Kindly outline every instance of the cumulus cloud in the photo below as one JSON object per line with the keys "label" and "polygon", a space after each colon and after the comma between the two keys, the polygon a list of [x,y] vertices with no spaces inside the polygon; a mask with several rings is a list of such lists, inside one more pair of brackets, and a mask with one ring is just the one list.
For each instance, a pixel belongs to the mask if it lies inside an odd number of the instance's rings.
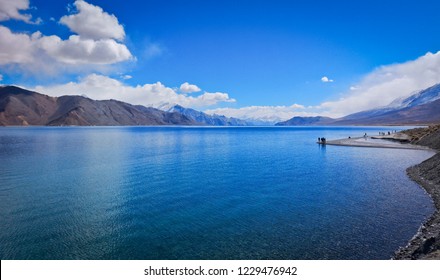
{"label": "cumulus cloud", "polygon": [[251,106],[239,108],[221,108],[206,110],[205,113],[210,114],[215,114],[238,118],[246,120],[261,121],[269,123],[274,123],[282,121],[287,120],[295,116],[316,116],[316,112],[308,112],[306,107],[298,104],[294,104],[290,106]]}
{"label": "cumulus cloud", "polygon": [[55,35],[49,36],[43,36],[40,32],[36,32],[31,35],[23,33],[13,33],[8,27],[0,26],[0,65],[14,64],[25,70],[34,71],[44,71],[50,68],[60,68],[64,65],[81,65],[93,68],[93,65],[107,65],[129,60],[133,57],[126,46],[111,39],[104,39],[96,41],[89,39],[83,39],[77,35],[70,36],[67,40],[63,40],[59,37]]}
{"label": "cumulus cloud", "polygon": [[187,81],[180,86],[180,91],[184,93],[189,93],[198,92],[202,90],[196,85],[190,84]]}
{"label": "cumulus cloud", "polygon": [[319,107],[322,109],[324,114],[329,116],[338,117],[361,111],[388,105],[395,99],[409,96],[416,91],[424,89],[440,82],[440,52],[434,53],[428,53],[414,60],[379,67],[365,77],[347,93],[337,100],[322,103]]}
{"label": "cumulus cloud", "polygon": [[29,0],[0,0],[0,21],[10,20],[11,19],[20,20],[28,23],[32,23],[31,20],[32,16],[28,14],[22,14],[20,11],[29,9]]}
{"label": "cumulus cloud", "polygon": [[117,18],[115,15],[111,15],[104,11],[101,7],[90,4],[82,0],[76,0],[74,4],[77,13],[70,15],[63,16],[60,20],[60,23],[64,24],[69,27],[71,31],[86,39],[100,40],[103,39],[112,39],[123,40],[125,37],[125,32],[123,26],[119,23]]}
{"label": "cumulus cloud", "polygon": [[[125,35],[123,27],[118,22],[116,17],[105,12],[98,6],[91,5],[81,0],[77,0],[75,4],[78,10],[77,14],[67,16],[62,18],[61,22],[69,27],[72,31],[77,33],[77,35],[71,35],[68,39],[64,40],[55,35],[47,36],[38,31],[30,35],[26,33],[16,33],[12,31],[7,27],[0,25],[0,65],[12,65],[22,70],[28,71],[39,74],[49,72],[55,73],[60,70],[71,71],[85,70],[90,71],[101,69],[105,65],[109,65],[133,59],[132,54],[124,44],[114,39],[123,39]],[[89,25],[86,27],[81,27],[81,24]],[[5,0],[0,0],[1,4]],[[106,25],[105,29],[102,25]]]}
{"label": "cumulus cloud", "polygon": [[96,74],[91,74],[81,79],[77,82],[72,82],[65,84],[49,86],[38,86],[32,89],[38,92],[52,96],[71,95],[85,95],[92,99],[101,100],[114,99],[119,100],[133,104],[154,107],[161,107],[165,104],[179,104],[185,107],[200,108],[209,106],[224,102],[235,102],[235,99],[229,97],[228,93],[214,92],[215,93],[205,92],[197,96],[189,96],[177,93],[175,89],[166,86],[159,82],[148,84],[134,86],[130,86],[110,77]]}
{"label": "cumulus cloud", "polygon": [[0,65],[11,64],[11,63],[22,64],[30,63],[35,60],[33,52],[34,37],[26,34],[20,33],[13,33],[6,27],[0,25]]}
{"label": "cumulus cloud", "polygon": [[333,80],[328,78],[327,76],[323,76],[321,79],[322,82],[326,83],[333,82]]}
{"label": "cumulus cloud", "polygon": [[112,64],[128,60],[132,57],[131,53],[126,46],[111,39],[99,39],[101,40],[84,39],[77,35],[71,35],[68,40],[63,40],[57,36],[53,35],[51,36],[44,36],[39,38],[37,46],[44,50],[48,55],[56,60],[56,61],[68,64]]}

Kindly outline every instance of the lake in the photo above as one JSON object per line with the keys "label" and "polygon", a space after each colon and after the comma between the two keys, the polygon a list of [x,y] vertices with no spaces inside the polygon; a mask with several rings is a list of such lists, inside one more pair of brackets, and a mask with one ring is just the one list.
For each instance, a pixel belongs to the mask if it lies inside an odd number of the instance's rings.
{"label": "lake", "polygon": [[373,127],[2,127],[0,131],[0,259],[389,259],[399,246],[404,246],[417,231],[422,222],[434,212],[434,206],[425,191],[407,177],[405,169],[430,157],[434,153],[426,151],[328,146],[316,145],[317,137],[332,139],[376,134],[401,128]]}

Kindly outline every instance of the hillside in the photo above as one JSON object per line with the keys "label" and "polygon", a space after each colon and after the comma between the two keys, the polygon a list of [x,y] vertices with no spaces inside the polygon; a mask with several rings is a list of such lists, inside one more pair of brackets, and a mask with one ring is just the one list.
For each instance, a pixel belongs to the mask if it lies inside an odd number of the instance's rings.
{"label": "hillside", "polygon": [[136,106],[126,103],[114,100],[97,101],[81,96],[70,96],[52,97],[13,86],[0,87],[0,125],[6,126],[35,125],[41,125],[64,126],[72,125],[85,126],[107,126],[130,125],[191,125],[195,124],[192,120],[177,112],[165,112],[157,109],[140,106]]}
{"label": "hillside", "polygon": [[366,112],[362,112],[363,116],[359,117],[360,113],[350,115],[335,121],[331,125],[421,125],[432,124],[440,122],[440,100],[436,100],[426,104],[418,105],[411,107],[407,107],[399,109],[389,110],[380,113],[376,110]]}

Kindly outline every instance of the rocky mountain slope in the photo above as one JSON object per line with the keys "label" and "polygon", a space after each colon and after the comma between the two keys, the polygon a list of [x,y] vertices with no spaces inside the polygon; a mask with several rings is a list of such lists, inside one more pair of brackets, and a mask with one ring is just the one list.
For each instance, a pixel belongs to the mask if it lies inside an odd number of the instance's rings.
{"label": "rocky mountain slope", "polygon": [[70,96],[52,97],[13,86],[4,86],[0,88],[0,125],[6,126],[17,125],[51,125],[55,126],[72,125],[90,126],[127,125],[191,125],[196,124],[192,120],[177,112],[165,112],[157,109],[140,106],[136,106],[126,103],[114,100],[97,101],[81,96]]}

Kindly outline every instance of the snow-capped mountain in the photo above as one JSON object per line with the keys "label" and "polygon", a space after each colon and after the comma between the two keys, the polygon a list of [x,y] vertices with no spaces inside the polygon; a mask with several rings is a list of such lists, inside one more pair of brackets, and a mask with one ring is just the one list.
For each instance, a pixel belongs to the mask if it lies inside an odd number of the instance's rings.
{"label": "snow-capped mountain", "polygon": [[[407,97],[396,99],[387,106],[356,113],[334,120],[328,119],[315,118],[311,117],[301,118],[301,124],[310,125],[387,125],[410,124],[430,124],[440,122],[440,83],[436,85],[414,93]],[[293,118],[277,125],[298,125],[298,119]]]}
{"label": "snow-capped mountain", "polygon": [[387,108],[407,108],[416,106],[421,105],[432,102],[436,100],[440,99],[440,84],[437,84],[433,86],[423,90],[416,92],[407,97],[397,99],[387,106]]}
{"label": "snow-capped mountain", "polygon": [[175,105],[169,109],[168,108],[168,112],[177,112],[200,124],[218,126],[239,126],[254,125],[251,123],[235,118],[226,117],[221,115],[210,115],[190,108],[186,108],[179,105]]}

